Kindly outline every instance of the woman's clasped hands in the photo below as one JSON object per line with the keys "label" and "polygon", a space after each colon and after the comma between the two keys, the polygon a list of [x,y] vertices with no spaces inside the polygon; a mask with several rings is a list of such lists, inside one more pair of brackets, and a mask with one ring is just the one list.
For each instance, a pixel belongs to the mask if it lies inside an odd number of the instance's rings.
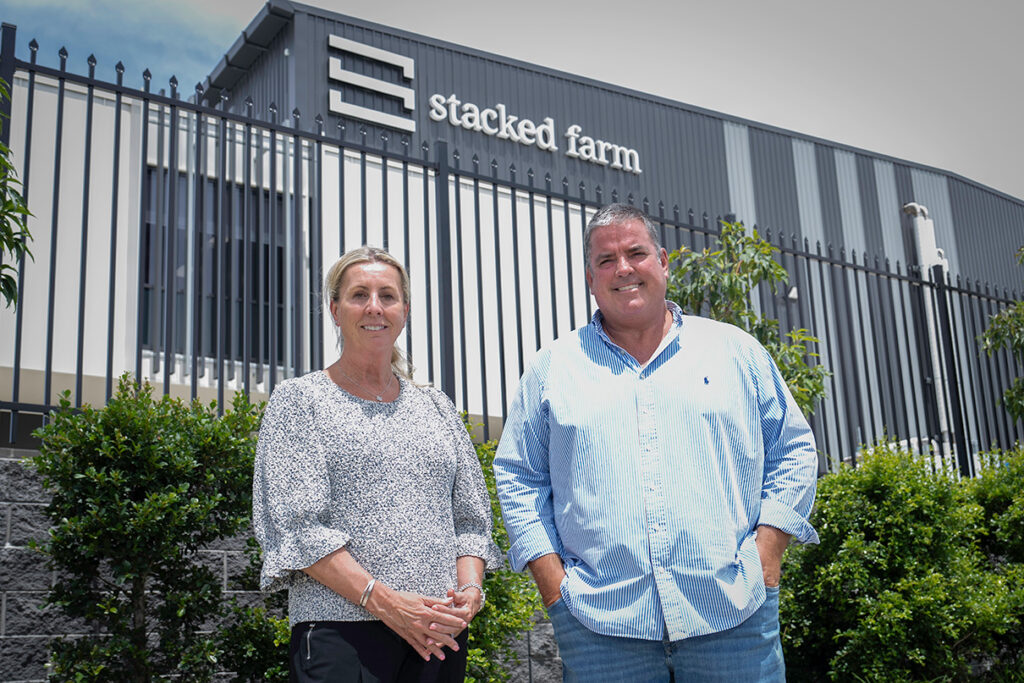
{"label": "woman's clasped hands", "polygon": [[374,591],[366,605],[367,609],[411,645],[424,660],[429,660],[432,655],[442,660],[446,658],[442,648],[447,647],[455,651],[460,649],[454,638],[463,631],[476,613],[464,598],[461,604],[451,590],[447,598],[433,598],[409,592],[394,591],[386,588],[380,591]]}

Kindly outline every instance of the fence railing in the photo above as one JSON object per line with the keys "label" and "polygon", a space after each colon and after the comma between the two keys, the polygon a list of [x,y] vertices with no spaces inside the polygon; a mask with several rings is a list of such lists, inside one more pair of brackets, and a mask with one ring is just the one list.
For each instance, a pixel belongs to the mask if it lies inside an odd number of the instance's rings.
{"label": "fence railing", "polygon": [[[39,420],[67,389],[75,405],[108,401],[115,377],[127,371],[171,394],[224,401],[236,389],[264,399],[280,381],[329,364],[335,341],[319,300],[323,272],[344,250],[365,243],[386,247],[407,265],[412,281],[412,311],[402,342],[416,367],[416,379],[441,385],[464,411],[483,418],[482,437],[496,435],[525,364],[547,342],[587,322],[594,309],[584,278],[582,239],[586,219],[610,200],[639,204],[657,221],[666,248],[711,246],[719,228],[712,217],[529,169],[463,156],[441,141],[415,146],[407,136],[369,140],[365,127],[248,105],[243,114],[181,101],[173,81],[168,95],[123,86],[121,69],[114,83],[98,81],[92,64],[86,77],[37,65],[34,43],[28,63],[13,58],[13,29],[4,28],[2,63],[14,82],[6,130],[30,205],[33,259],[19,264],[19,305],[0,314],[0,410],[9,415],[9,441],[16,437],[19,419]],[[1012,293],[913,269],[768,233],[792,279],[786,292],[759,291],[754,303],[786,331],[804,327],[821,339],[814,350],[831,373],[825,399],[811,419],[825,470],[841,461],[855,461],[859,445],[889,436],[969,473],[977,451],[1015,444],[1021,432],[997,402],[1019,369],[1010,354],[982,355],[977,339],[990,315],[1018,298]]]}

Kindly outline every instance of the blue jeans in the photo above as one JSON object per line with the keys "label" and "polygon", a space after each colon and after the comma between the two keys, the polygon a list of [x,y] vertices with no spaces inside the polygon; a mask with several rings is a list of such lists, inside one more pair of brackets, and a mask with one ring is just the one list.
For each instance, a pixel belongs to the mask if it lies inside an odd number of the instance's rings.
{"label": "blue jeans", "polygon": [[779,588],[768,588],[766,602],[753,614],[738,626],[721,632],[674,641],[655,641],[600,635],[584,627],[569,611],[561,599],[548,609],[563,665],[563,681],[568,683],[583,682],[634,682],[767,683],[785,683],[785,669],[779,634],[778,606]]}

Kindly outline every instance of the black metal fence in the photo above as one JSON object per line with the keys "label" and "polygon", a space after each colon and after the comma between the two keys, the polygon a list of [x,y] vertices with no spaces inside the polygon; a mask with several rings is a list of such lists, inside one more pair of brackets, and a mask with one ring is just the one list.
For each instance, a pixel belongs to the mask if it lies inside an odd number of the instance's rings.
{"label": "black metal fence", "polygon": [[[14,27],[4,26],[0,75],[14,83],[4,141],[10,141],[31,208],[34,260],[19,264],[20,305],[0,313],[0,373],[4,373],[0,410],[9,414],[9,441],[14,441],[20,419],[39,420],[67,388],[75,405],[109,400],[115,378],[127,371],[168,393],[224,401],[234,389],[265,398],[278,382],[330,363],[331,341],[318,294],[325,267],[347,248],[366,242],[386,247],[406,264],[413,280],[413,309],[403,342],[421,380],[438,384],[471,414],[483,416],[483,437],[496,435],[525,364],[542,345],[588,321],[593,304],[583,278],[582,235],[588,215],[610,200],[639,204],[658,221],[666,247],[700,250],[712,244],[719,225],[713,217],[530,170],[462,156],[441,141],[415,146],[407,136],[371,140],[365,127],[248,104],[241,115],[182,101],[172,80],[169,94],[151,92],[148,73],[143,91],[125,88],[119,66],[114,84],[97,80],[92,62],[87,77],[72,72],[38,66],[34,41],[28,63],[14,58]],[[1011,355],[983,356],[977,340],[990,315],[1017,299],[1017,294],[947,276],[769,233],[795,288],[779,294],[761,290],[754,304],[779,321],[782,332],[804,327],[822,339],[813,350],[831,372],[825,400],[811,419],[822,454],[822,470],[856,459],[859,446],[888,436],[969,474],[979,450],[1013,445],[1021,434],[997,400],[1020,370]]]}

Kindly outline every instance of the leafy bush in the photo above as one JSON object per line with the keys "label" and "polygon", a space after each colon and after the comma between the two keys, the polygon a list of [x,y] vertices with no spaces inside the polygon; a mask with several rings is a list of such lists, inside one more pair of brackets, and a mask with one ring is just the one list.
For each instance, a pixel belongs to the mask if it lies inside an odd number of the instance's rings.
{"label": "leafy bush", "polygon": [[51,652],[51,674],[62,681],[148,681],[160,676],[177,674],[189,680],[208,680],[215,669],[217,652],[213,638],[203,630],[222,612],[221,579],[200,561],[196,551],[213,541],[236,534],[249,522],[252,463],[260,409],[237,393],[231,411],[218,418],[215,405],[187,404],[167,396],[154,402],[150,385],[139,386],[123,375],[115,395],[104,409],[72,410],[66,392],[50,422],[35,433],[41,440],[40,454],[31,460],[53,498],[44,511],[53,525],[48,539],[36,547],[48,556],[48,565],[63,577],[51,590],[47,602],[71,618],[84,620],[90,634],[55,640]]}
{"label": "leafy bush", "polygon": [[966,482],[970,498],[981,507],[983,519],[978,545],[988,559],[990,568],[996,579],[1005,583],[1011,595],[1010,612],[1018,617],[1013,626],[998,639],[999,650],[993,658],[993,670],[1018,674],[1017,681],[1024,677],[1024,448],[1019,446],[1011,451],[987,453],[981,456],[981,467],[976,477]]}
{"label": "leafy bush", "polygon": [[[261,596],[257,605],[243,605],[234,600],[226,623],[218,632],[216,641],[220,654],[221,668],[235,673],[230,683],[286,683],[289,678],[289,664],[288,660],[291,632],[286,614],[287,592],[280,591]],[[259,591],[259,577],[262,564],[262,554],[258,542],[251,535],[247,540],[246,553],[250,560],[240,575],[232,577],[242,590],[254,592]]]}
{"label": "leafy bush", "polygon": [[[484,607],[471,623],[469,639],[469,659],[467,667],[467,681],[507,681],[509,675],[506,663],[517,658],[512,648],[513,638],[532,628],[534,615],[542,608],[542,603],[531,578],[525,573],[518,573],[505,568],[485,575],[484,586],[487,598]],[[493,440],[476,445],[476,451],[482,467],[491,503],[492,517],[494,524],[492,537],[502,553],[507,553],[510,546],[497,496],[493,466],[497,442]]]}
{"label": "leafy bush", "polygon": [[689,314],[699,315],[705,311],[710,318],[735,325],[753,335],[772,356],[798,405],[805,415],[811,415],[825,392],[824,381],[830,373],[822,366],[812,360],[818,356],[808,345],[819,342],[804,329],[794,329],[787,334],[788,342],[780,336],[778,320],[760,316],[751,307],[751,292],[759,285],[766,285],[774,293],[780,285],[788,282],[788,272],[773,258],[779,250],[761,238],[755,230],[748,236],[742,224],[723,221],[720,233],[715,239],[718,249],[694,252],[684,247],[670,254],[670,263],[679,263],[669,272],[667,296]]}
{"label": "leafy bush", "polygon": [[791,681],[893,681],[956,680],[988,669],[992,676],[1004,666],[1006,638],[1022,623],[1020,572],[996,571],[977,543],[985,534],[986,510],[972,498],[972,484],[943,471],[935,472],[929,459],[900,450],[895,444],[883,443],[867,451],[857,469],[845,467],[821,480],[811,521],[820,534],[821,544],[794,547],[785,556],[781,609],[782,636]]}

